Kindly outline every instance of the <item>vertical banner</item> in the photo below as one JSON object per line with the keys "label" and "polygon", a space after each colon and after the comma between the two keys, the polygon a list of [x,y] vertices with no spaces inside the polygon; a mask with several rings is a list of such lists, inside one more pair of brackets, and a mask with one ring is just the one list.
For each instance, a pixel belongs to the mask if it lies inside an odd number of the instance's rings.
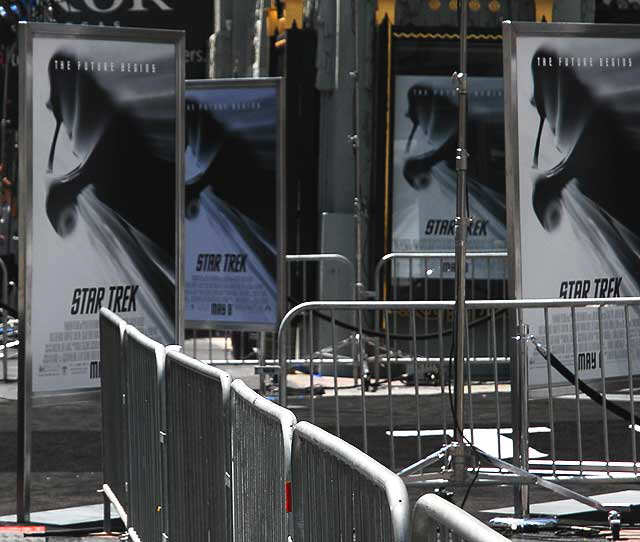
{"label": "vertical banner", "polygon": [[181,335],[180,304],[176,284],[180,277],[180,229],[183,151],[184,33],[180,32],[38,24],[20,24],[21,110],[20,269],[21,275],[20,318],[25,334],[22,355],[26,370],[31,370],[32,392],[41,393],[95,388],[100,386],[98,310],[107,307],[164,345],[178,341]]}
{"label": "vertical banner", "polygon": [[189,327],[217,328],[251,330],[275,330],[279,317],[279,283],[278,276],[283,242],[284,206],[280,200],[284,184],[281,155],[283,148],[283,85],[280,79],[244,79],[240,80],[188,81],[186,95],[185,218],[185,318]]}
{"label": "vertical banner", "polygon": [[[636,158],[640,147],[640,26],[505,23],[505,70],[507,97],[507,188],[512,269],[512,295],[518,298],[568,299],[613,298],[640,295],[640,215],[637,210],[639,195]],[[628,311],[629,339],[625,338],[625,308],[604,307],[576,309],[573,318],[570,310],[554,310],[549,313],[549,337],[545,337],[543,312],[525,311],[524,318],[531,331],[566,366],[586,381],[627,375],[629,362],[634,373],[640,369],[639,346],[640,316],[635,308]],[[547,384],[546,361],[533,349],[530,356],[530,381],[533,386]],[[553,383],[562,382],[558,373],[553,372]],[[627,360],[627,345],[632,355]]]}
{"label": "vertical banner", "polygon": [[[394,107],[392,245],[392,252],[450,252],[454,250],[454,229],[456,208],[457,175],[455,161],[458,138],[458,98],[450,76],[429,75],[425,76],[401,75],[395,77],[395,103]],[[500,251],[506,249],[506,227],[503,156],[504,152],[503,83],[501,77],[475,76],[469,78],[468,135],[470,157],[468,178],[470,215],[473,220],[468,230],[468,249],[474,251]],[[485,260],[474,269],[474,276],[478,278],[489,277],[489,271]],[[439,263],[434,262],[438,274],[453,277],[453,267],[439,270]],[[409,277],[408,262],[396,270],[400,276]],[[414,269],[410,276],[417,277],[424,276],[424,270]],[[492,278],[500,278],[493,269]]]}

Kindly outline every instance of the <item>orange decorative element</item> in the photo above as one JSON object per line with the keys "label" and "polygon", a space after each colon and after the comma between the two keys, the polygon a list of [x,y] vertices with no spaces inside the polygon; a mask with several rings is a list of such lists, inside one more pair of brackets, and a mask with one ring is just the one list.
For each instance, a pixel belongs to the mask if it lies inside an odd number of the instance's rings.
{"label": "orange decorative element", "polygon": [[491,12],[496,13],[501,10],[501,5],[499,1],[497,0],[491,0],[488,5],[488,7]]}
{"label": "orange decorative element", "polygon": [[469,7],[471,10],[472,11],[476,12],[480,10],[481,6],[480,2],[477,0],[471,0],[469,3]]}
{"label": "orange decorative element", "polygon": [[457,11],[458,8],[458,4],[457,0],[450,0],[449,5],[449,9],[453,11]]}
{"label": "orange decorative element", "polygon": [[546,22],[552,22],[553,18],[553,8],[554,0],[535,0],[535,17],[536,21],[540,22],[544,19]]}
{"label": "orange decorative element", "polygon": [[286,7],[284,11],[285,21],[285,29],[290,29],[293,25],[294,20],[298,29],[302,28],[303,24],[303,4],[302,0],[286,0]]}
{"label": "orange decorative element", "polygon": [[278,17],[277,10],[274,6],[273,8],[268,8],[264,11],[266,11],[266,25],[267,33],[270,37],[276,35],[278,27]]}
{"label": "orange decorative element", "polygon": [[395,0],[378,0],[377,4],[376,17],[376,22],[378,25],[381,24],[386,14],[392,24],[394,23],[395,15]]}
{"label": "orange decorative element", "polygon": [[428,3],[428,7],[433,11],[437,11],[441,8],[441,4],[442,5],[440,0],[429,0]]}

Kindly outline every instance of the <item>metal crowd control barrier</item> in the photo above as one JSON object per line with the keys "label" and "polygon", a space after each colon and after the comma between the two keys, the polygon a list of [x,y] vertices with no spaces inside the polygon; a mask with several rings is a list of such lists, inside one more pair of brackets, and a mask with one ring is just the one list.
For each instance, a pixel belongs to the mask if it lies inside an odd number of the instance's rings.
{"label": "metal crowd control barrier", "polygon": [[[454,280],[455,252],[409,252],[407,253],[391,253],[384,256],[378,261],[374,273],[374,289],[377,300],[388,300],[393,301],[442,300],[453,297],[453,289],[445,292],[445,279]],[[466,276],[469,283],[467,290],[468,299],[505,299],[507,295],[507,252],[467,252],[467,271]],[[390,281],[384,280],[386,275]]]}
{"label": "metal crowd control barrier", "polygon": [[447,542],[451,539],[458,542],[509,542],[509,540],[486,525],[465,511],[446,500],[434,494],[428,494],[420,498],[414,507],[412,521],[412,542]]}
{"label": "metal crowd control barrier", "polygon": [[128,433],[127,429],[125,368],[123,343],[126,326],[126,322],[107,309],[103,307],[100,311],[100,347],[102,419],[103,487],[105,500],[104,521],[104,532],[111,532],[111,517],[110,504],[114,505],[125,526],[127,526],[127,482],[128,470],[127,443]]}
{"label": "metal crowd control barrier", "polygon": [[164,417],[165,411],[163,391],[164,383],[165,348],[129,325],[125,333],[125,347],[129,444],[128,531],[134,541],[151,542],[161,541],[166,530],[164,503],[165,489],[164,485],[166,464],[165,449],[163,442],[166,429]]}
{"label": "metal crowd control barrier", "polygon": [[[482,351],[469,345],[465,366],[465,439],[491,456],[502,460],[514,457],[517,466],[557,481],[570,475],[570,481],[637,481],[640,467],[637,456],[637,431],[640,421],[634,410],[640,348],[640,298],[567,300],[467,301],[468,312],[481,311],[486,315],[477,325],[485,326],[488,343]],[[296,407],[297,418],[335,426],[346,438],[393,470],[402,469],[449,442],[453,434],[451,365],[452,354],[451,317],[454,301],[433,302],[345,302],[305,303],[293,309],[284,317],[279,331],[280,361],[280,405]],[[325,356],[325,351],[335,351],[335,344],[323,345],[315,344],[301,352],[291,353],[282,339],[296,320],[307,321],[322,317],[336,326],[334,312],[352,311],[358,324],[357,344],[352,357]],[[306,372],[310,391],[321,381],[325,394],[288,391],[289,371]],[[315,374],[320,366],[338,367],[344,364],[356,369],[356,386],[340,377],[320,378]],[[410,367],[416,375],[425,366],[439,369],[438,386],[421,386],[417,379],[405,380]],[[387,378],[377,390],[365,386],[366,365],[379,364]],[[478,360],[491,364],[494,378],[480,383],[471,377],[471,368]],[[503,339],[497,316],[509,312],[513,317],[506,336],[514,356],[500,349]],[[502,358],[510,360],[513,382],[501,382],[497,371]],[[396,332],[390,324],[394,314],[402,313],[410,325]],[[381,321],[380,331],[365,328],[366,321]],[[416,483],[425,480],[412,468]],[[526,483],[538,483],[527,477]]]}
{"label": "metal crowd control barrier", "polygon": [[[393,470],[411,464],[413,459],[421,459],[428,443],[434,447],[448,442],[453,428],[450,403],[447,397],[452,356],[452,321],[453,301],[432,302],[345,302],[305,303],[291,310],[284,318],[279,331],[280,361],[279,389],[281,405],[300,407],[298,417],[316,423],[335,426],[337,436],[343,436],[345,424],[349,426],[348,439]],[[483,327],[490,340],[483,350],[470,353],[466,374],[467,394],[466,406],[469,412],[470,428],[474,429],[475,391],[481,389],[486,397],[484,403],[491,402],[490,415],[495,424],[494,437],[500,447],[499,434],[510,420],[510,410],[506,402],[509,385],[499,381],[498,370],[508,360],[505,344],[506,329],[496,324],[503,311],[484,302],[485,316],[475,325]],[[288,333],[293,322],[310,322],[322,318],[335,329],[339,324],[335,314],[353,312],[353,319],[357,324],[351,356],[337,354],[336,332],[330,334],[334,341],[328,344],[307,344],[301,352],[288,352],[287,343],[280,338]],[[288,392],[289,369],[308,373],[295,378],[308,378],[307,390],[315,390],[321,382],[325,394]],[[471,378],[471,365],[480,362],[491,367],[490,382],[479,384]],[[431,385],[424,386],[418,378],[410,378],[409,372],[414,375],[432,373]],[[400,315],[408,322],[408,326],[394,330],[392,323],[395,317]],[[370,368],[381,377],[373,385],[365,378]],[[369,446],[370,434],[375,438],[376,447]],[[324,407],[320,412],[316,407],[317,401],[323,401]],[[345,377],[345,367],[352,371],[353,377]],[[321,369],[326,376],[319,378],[316,374]],[[365,325],[375,321],[377,329]],[[348,408],[348,419],[342,412]],[[485,418],[489,414],[483,404]]]}
{"label": "metal crowd control barrier", "polygon": [[235,542],[268,542],[285,541],[293,534],[290,519],[291,505],[291,446],[296,419],[292,412],[276,405],[254,392],[240,380],[235,380],[231,386],[231,442],[233,465],[233,508],[234,512],[233,529]]}
{"label": "metal crowd control barrier", "polygon": [[169,532],[169,540],[183,540],[209,542],[215,540],[231,540],[228,519],[227,487],[229,466],[228,435],[229,395],[231,380],[228,374],[178,352],[167,352],[165,369],[167,425],[165,438],[167,461],[167,493],[166,498]]}
{"label": "metal crowd control barrier", "polygon": [[409,499],[405,485],[399,477],[359,450],[327,432],[306,422],[300,422],[294,427],[293,448],[293,492],[294,540],[298,542],[323,542],[329,540],[352,540],[408,542],[410,538],[409,526],[410,518]]}

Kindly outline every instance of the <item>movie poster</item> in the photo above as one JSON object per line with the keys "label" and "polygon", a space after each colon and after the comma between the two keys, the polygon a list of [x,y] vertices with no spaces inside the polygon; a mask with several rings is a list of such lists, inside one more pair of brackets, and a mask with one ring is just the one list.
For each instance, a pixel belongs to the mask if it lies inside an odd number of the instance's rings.
{"label": "movie poster", "polygon": [[280,80],[261,80],[191,82],[187,83],[186,128],[185,225],[185,315],[188,325],[245,329],[249,328],[274,330],[277,320],[277,242],[276,229],[278,174]]}
{"label": "movie poster", "polygon": [[[458,96],[450,76],[419,76],[403,75],[395,77],[395,106],[394,117],[392,243],[392,252],[453,252],[455,248],[454,228],[456,212],[457,174],[455,163],[458,140]],[[478,77],[469,78],[467,146],[470,156],[467,178],[469,198],[469,213],[473,220],[468,229],[468,251],[502,251],[506,249],[506,229],[504,171],[504,159],[503,82],[501,77]],[[474,274],[476,278],[504,278],[504,268],[488,270],[486,259],[475,264]],[[454,265],[439,270],[439,262],[435,262],[433,271],[446,277],[453,277]],[[408,262],[397,265],[397,274],[409,277]],[[420,262],[415,260],[412,277],[424,276],[425,269],[419,269]]]}
{"label": "movie poster", "polygon": [[[623,38],[617,31],[610,36],[563,33],[562,28],[546,25],[548,32],[537,36],[535,31],[515,36],[515,69],[511,75],[515,101],[511,106],[514,116],[510,121],[517,144],[511,151],[516,169],[510,181],[510,203],[516,211],[510,228],[514,235],[513,246],[521,263],[515,274],[515,292],[518,297],[552,299],[614,298],[640,295],[640,215],[637,210],[640,193],[635,160],[640,149],[640,36]],[[542,311],[525,311],[525,319],[531,331],[564,365],[587,381],[600,380],[602,366],[606,377],[628,375],[624,308],[609,307],[601,309],[602,322],[598,322],[598,309],[578,308],[573,323],[570,310],[551,310],[549,345],[545,336]],[[633,373],[639,370],[639,314],[635,308],[629,311],[630,350]],[[546,360],[533,349],[530,354],[530,381],[533,386],[547,384]],[[554,370],[553,383],[568,383]],[[572,325],[577,333],[575,348],[573,343]]]}
{"label": "movie poster", "polygon": [[35,393],[100,387],[98,311],[105,306],[160,343],[169,344],[177,340],[176,305],[176,194],[183,179],[176,163],[179,110],[178,79],[182,33],[156,35],[148,32],[139,40],[130,31],[121,37],[117,29],[87,29],[88,35],[67,36],[48,25],[34,25],[20,30],[32,32],[30,57],[20,65],[32,67],[31,81],[25,79],[32,106],[21,126],[31,130],[31,149],[21,149],[21,158],[31,164],[21,191],[21,213],[25,213],[26,255],[21,268],[28,269],[26,298],[27,334],[32,362],[33,389]]}

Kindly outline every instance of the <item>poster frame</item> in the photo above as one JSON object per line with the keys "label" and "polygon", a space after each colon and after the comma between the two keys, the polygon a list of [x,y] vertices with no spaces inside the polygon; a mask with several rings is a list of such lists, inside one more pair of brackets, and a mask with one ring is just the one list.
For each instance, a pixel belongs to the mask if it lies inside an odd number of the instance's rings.
{"label": "poster frame", "polygon": [[[18,44],[20,52],[20,61],[23,66],[19,74],[19,94],[21,98],[19,108],[20,127],[19,134],[19,167],[20,189],[18,196],[19,211],[19,270],[18,313],[21,329],[18,362],[18,447],[17,516],[19,521],[29,521],[31,505],[30,487],[31,483],[31,413],[33,401],[33,373],[31,316],[33,237],[32,214],[32,191],[33,101],[32,93],[34,78],[32,62],[34,40],[40,38],[62,38],[70,40],[123,41],[174,45],[176,69],[176,82],[175,203],[175,305],[174,309],[175,339],[179,345],[183,342],[184,326],[182,321],[184,300],[182,284],[183,278],[182,216],[184,211],[184,149],[185,33],[180,30],[165,30],[28,22],[21,21],[18,26]],[[54,400],[74,390],[57,392],[46,392],[37,395],[46,403],[48,397]],[[76,391],[73,396],[95,393],[95,389],[82,388]]]}
{"label": "poster frame", "polygon": [[[274,87],[277,92],[277,104],[278,108],[276,142],[277,146],[276,157],[276,247],[277,252],[276,265],[277,307],[275,325],[246,322],[219,322],[196,320],[185,320],[185,326],[190,329],[199,330],[241,331],[254,332],[276,332],[281,321],[287,309],[286,287],[287,283],[286,244],[286,185],[285,162],[286,153],[285,142],[285,125],[286,121],[285,106],[285,79],[281,77],[266,77],[262,78],[196,79],[186,81],[186,92],[194,90],[257,88]],[[183,228],[183,239],[187,229]]]}
{"label": "poster frame", "polygon": [[640,41],[640,25],[582,23],[543,23],[503,21],[503,72],[505,92],[505,160],[507,223],[507,244],[509,272],[508,293],[511,299],[521,299],[523,290],[522,277],[520,206],[518,139],[518,110],[517,87],[518,80],[517,63],[517,40],[522,37],[561,37],[565,38],[580,37],[609,38],[615,39],[635,37]]}

